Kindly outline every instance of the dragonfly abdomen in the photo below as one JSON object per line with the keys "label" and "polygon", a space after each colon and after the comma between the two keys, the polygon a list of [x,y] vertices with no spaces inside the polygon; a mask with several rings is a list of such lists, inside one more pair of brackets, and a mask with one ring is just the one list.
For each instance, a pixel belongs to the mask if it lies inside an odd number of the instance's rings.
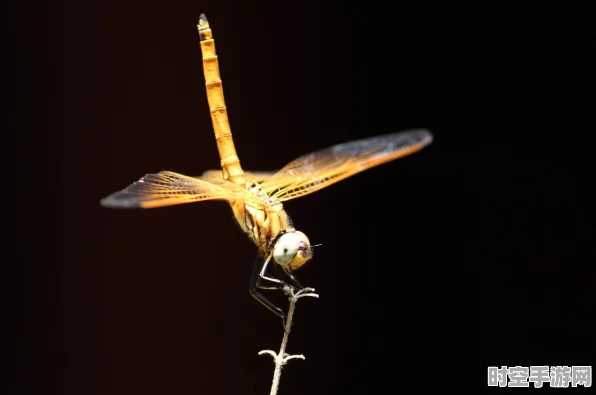
{"label": "dragonfly abdomen", "polygon": [[203,57],[203,67],[205,78],[207,95],[215,136],[220,158],[221,164],[225,179],[239,185],[244,185],[245,181],[243,177],[243,172],[235,148],[229,123],[224,97],[222,83],[220,76],[218,62],[213,36],[206,17],[202,13],[197,27],[199,32],[201,49]]}

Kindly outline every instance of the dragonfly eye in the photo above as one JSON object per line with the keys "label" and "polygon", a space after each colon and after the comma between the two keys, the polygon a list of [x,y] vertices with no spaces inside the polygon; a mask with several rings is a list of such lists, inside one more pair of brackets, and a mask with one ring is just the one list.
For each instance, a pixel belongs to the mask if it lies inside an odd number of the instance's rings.
{"label": "dragonfly eye", "polygon": [[293,270],[297,269],[308,261],[312,257],[312,253],[309,241],[305,234],[296,230],[295,232],[286,233],[280,237],[274,247],[273,256],[275,262],[283,266],[287,266]]}

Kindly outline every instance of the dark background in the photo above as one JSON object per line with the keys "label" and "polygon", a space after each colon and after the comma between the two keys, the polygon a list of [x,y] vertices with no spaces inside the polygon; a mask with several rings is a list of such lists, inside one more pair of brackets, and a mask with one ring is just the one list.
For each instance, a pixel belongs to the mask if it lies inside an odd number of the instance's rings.
{"label": "dark background", "polygon": [[436,141],[421,153],[370,170],[313,194],[285,204],[297,227],[319,244],[314,260],[298,273],[302,283],[317,288],[321,299],[300,301],[288,352],[306,354],[306,361],[291,361],[282,374],[280,394],[391,393],[417,386],[465,389],[485,389],[487,366],[593,365],[595,261],[593,172],[594,98],[594,12],[572,2],[519,7],[496,3],[474,6],[462,1],[334,2],[69,1],[21,3],[18,15],[15,131],[17,159],[10,166],[17,169],[20,208],[16,265],[22,272],[15,283],[18,319],[15,393],[56,394],[268,394],[273,368],[271,358],[256,355],[260,349],[278,349],[282,334],[280,320],[251,298],[247,291],[256,249],[234,224],[230,208],[220,201],[141,211],[114,211],[99,207],[99,200],[147,174],[166,169],[194,176],[219,165],[206,99],[196,25],[198,15],[205,11],[213,28],[235,144],[245,170],[277,169],[299,155],[345,141],[408,128],[429,128]]}

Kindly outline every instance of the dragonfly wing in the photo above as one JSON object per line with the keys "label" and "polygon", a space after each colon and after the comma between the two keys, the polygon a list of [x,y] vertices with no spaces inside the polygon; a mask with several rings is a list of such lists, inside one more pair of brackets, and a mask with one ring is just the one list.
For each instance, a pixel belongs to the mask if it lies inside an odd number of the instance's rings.
{"label": "dragonfly wing", "polygon": [[151,208],[181,204],[209,200],[252,200],[257,199],[252,193],[232,183],[226,182],[217,185],[211,182],[168,171],[162,171],[156,174],[148,174],[126,188],[101,200],[103,206],[111,208]]}
{"label": "dragonfly wing", "polygon": [[291,162],[274,175],[270,177],[261,185],[260,189],[269,195],[281,201],[285,201],[314,192],[367,169],[408,155],[420,150],[432,142],[433,136],[429,131],[421,129],[404,131],[340,144],[302,156]]}

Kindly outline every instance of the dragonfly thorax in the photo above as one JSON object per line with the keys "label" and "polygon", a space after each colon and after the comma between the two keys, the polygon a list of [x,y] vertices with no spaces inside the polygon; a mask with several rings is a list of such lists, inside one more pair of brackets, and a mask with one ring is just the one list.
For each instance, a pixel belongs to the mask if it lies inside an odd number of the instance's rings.
{"label": "dragonfly thorax", "polygon": [[267,193],[260,189],[260,185],[257,183],[247,182],[246,189],[259,198],[265,205],[270,206],[276,206],[282,204],[278,200],[268,195]]}

